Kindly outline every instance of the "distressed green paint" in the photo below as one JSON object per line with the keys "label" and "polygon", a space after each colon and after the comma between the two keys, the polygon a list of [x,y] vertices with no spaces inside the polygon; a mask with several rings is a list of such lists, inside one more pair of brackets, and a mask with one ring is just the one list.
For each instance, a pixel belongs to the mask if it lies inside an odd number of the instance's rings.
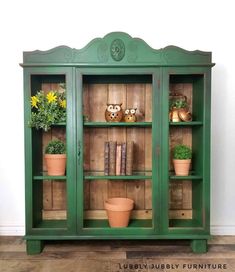
{"label": "distressed green paint", "polygon": [[[211,69],[212,65],[210,52],[194,51],[187,51],[178,47],[172,46],[157,50],[153,49],[142,40],[121,32],[113,32],[102,38],[93,39],[87,46],[78,50],[63,46],[57,47],[47,51],[40,51],[24,52],[24,81],[25,131],[25,179],[26,201],[26,226],[27,252],[31,254],[40,253],[43,247],[43,240],[116,239],[192,239],[191,247],[194,252],[206,252],[206,241],[210,236],[210,107]],[[67,193],[67,220],[42,220],[42,180],[50,182],[55,178],[42,173],[42,140],[41,133],[26,126],[31,115],[30,96],[38,91],[46,75],[48,82],[55,83],[65,78],[67,93],[67,122],[56,126],[66,126],[67,160],[67,169],[66,176],[60,176],[56,179],[66,183]],[[100,128],[123,127],[143,127],[152,128],[152,172],[140,173],[122,177],[97,175],[83,172],[83,130],[96,127]],[[152,179],[152,220],[132,220],[128,228],[109,228],[106,220],[84,220],[84,179],[91,182],[98,179],[103,180],[114,180],[124,179],[130,182],[137,179],[141,180]],[[83,109],[82,100],[84,83],[108,84],[113,83],[152,83],[152,122],[120,123],[92,122],[83,122]],[[183,127],[191,127],[193,132],[193,172],[187,177],[177,177],[168,171],[169,167],[169,145],[168,141],[169,129],[176,126]],[[193,87],[193,98],[194,120],[190,122],[169,123],[168,111],[169,105],[169,87],[171,83],[191,83]],[[186,181],[192,179],[193,193],[193,220],[174,220],[168,218],[169,188],[170,181]]]}
{"label": "distressed green paint", "polygon": [[202,253],[206,253],[207,251],[207,242],[204,238],[204,241],[203,239],[201,240],[192,240],[191,243],[191,247],[193,252],[196,253],[200,254]]}
{"label": "distressed green paint", "polygon": [[123,122],[109,122],[111,123],[103,122],[84,122],[84,126],[87,127],[150,127],[152,126],[152,122],[135,122],[131,123]]}
{"label": "distressed green paint", "polygon": [[[31,65],[29,66],[48,65],[74,65],[78,66],[109,65],[114,66],[118,65],[123,66],[127,66],[131,65],[134,66],[138,65],[145,66],[151,65],[156,66],[163,66],[194,65],[206,65],[211,66],[211,52],[193,51],[187,51],[181,48],[174,46],[169,46],[162,49],[156,50],[152,48],[144,41],[138,38],[133,38],[127,34],[122,32],[114,32],[109,34],[102,38],[96,38],[89,43],[83,48],[79,50],[64,46],[60,46],[47,51],[40,51],[24,52],[24,66]],[[115,60],[110,53],[112,43],[117,39],[122,41],[125,47],[125,53],[122,59],[118,61]]]}
{"label": "distressed green paint", "polygon": [[41,240],[27,240],[26,244],[26,248],[27,252],[29,255],[33,255],[41,253],[43,249],[44,245],[43,241]]}

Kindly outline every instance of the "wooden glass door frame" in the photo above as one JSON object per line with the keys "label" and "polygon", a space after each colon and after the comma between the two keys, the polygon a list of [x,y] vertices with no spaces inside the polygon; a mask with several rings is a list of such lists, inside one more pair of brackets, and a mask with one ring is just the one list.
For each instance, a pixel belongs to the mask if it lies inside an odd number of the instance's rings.
{"label": "wooden glass door frame", "polygon": [[[160,94],[159,90],[160,86],[160,68],[147,68],[141,67],[137,68],[125,67],[91,67],[87,68],[81,67],[76,67],[76,103],[77,107],[76,110],[77,142],[77,155],[78,153],[77,162],[78,167],[77,182],[77,229],[78,235],[84,236],[89,235],[98,235],[110,237],[126,238],[133,234],[133,230],[136,236],[147,234],[157,234],[160,230],[160,196],[158,163],[159,161],[159,154],[158,150],[160,145],[160,116],[159,112],[160,106]],[[152,75],[152,93],[153,97],[152,102],[152,173],[152,205],[153,209],[152,228],[128,228],[118,231],[112,228],[108,229],[94,228],[96,229],[87,229],[83,228],[84,214],[84,198],[83,194],[84,190],[83,185],[84,181],[83,168],[83,111],[82,103],[83,99],[83,75],[97,75],[95,76],[104,75]]]}
{"label": "wooden glass door frame", "polygon": [[[25,186],[26,230],[26,238],[32,235],[48,235],[71,234],[75,234],[76,228],[76,212],[75,208],[76,194],[75,184],[76,177],[74,152],[72,152],[75,142],[75,133],[73,117],[74,113],[73,101],[74,101],[73,93],[74,85],[74,76],[72,67],[24,67],[24,104],[25,110],[24,115],[25,125],[24,129],[25,137]],[[66,91],[66,100],[70,107],[67,107],[66,136],[67,158],[67,174],[66,183],[67,205],[67,228],[54,227],[49,229],[47,228],[37,228],[33,227],[33,216],[36,211],[33,211],[33,172],[31,161],[32,163],[32,129],[27,125],[31,117],[31,107],[30,103],[31,95],[31,76],[38,76],[36,75],[42,76],[65,75]],[[39,131],[40,134],[43,131]],[[35,182],[41,182],[39,181],[34,181]]]}
{"label": "wooden glass door frame", "polygon": [[[163,100],[163,111],[162,122],[167,125],[162,125],[163,133],[162,144],[163,152],[167,155],[163,158],[162,167],[162,180],[161,184],[162,190],[162,197],[166,200],[162,201],[163,206],[161,211],[162,213],[162,220],[163,232],[164,234],[181,235],[185,234],[206,235],[210,236],[210,164],[210,135],[211,97],[211,68],[205,66],[197,67],[162,67],[162,89],[161,89]],[[201,227],[184,228],[174,229],[169,229],[169,217],[168,213],[169,197],[169,156],[168,158],[169,150],[169,96],[170,76],[173,75],[182,75],[203,76],[203,95],[202,99],[203,103],[199,105],[202,112],[203,134],[202,138],[203,144],[202,165],[202,179],[203,183],[202,188],[202,212]]]}

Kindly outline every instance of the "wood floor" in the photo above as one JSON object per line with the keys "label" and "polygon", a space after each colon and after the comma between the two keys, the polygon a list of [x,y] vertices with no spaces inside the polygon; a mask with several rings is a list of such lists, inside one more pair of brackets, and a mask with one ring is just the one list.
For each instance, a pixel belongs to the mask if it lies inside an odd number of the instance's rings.
{"label": "wood floor", "polygon": [[204,271],[202,272],[212,271],[217,272],[222,271],[235,272],[235,236],[222,236],[214,237],[209,243],[209,251],[205,254],[192,254],[188,241],[84,241],[48,242],[45,246],[43,253],[39,255],[28,256],[25,252],[25,241],[20,237],[8,237],[2,236],[0,239],[0,272],[10,271],[19,272],[58,272],[62,271],[69,272],[79,271],[84,272],[130,272],[134,271],[143,272],[152,271],[150,272],[169,271],[179,272],[190,271]]}

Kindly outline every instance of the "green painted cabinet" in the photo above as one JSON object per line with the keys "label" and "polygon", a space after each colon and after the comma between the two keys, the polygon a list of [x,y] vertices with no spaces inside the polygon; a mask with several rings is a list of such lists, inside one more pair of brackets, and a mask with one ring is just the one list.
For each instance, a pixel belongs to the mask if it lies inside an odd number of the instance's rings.
{"label": "green painted cabinet", "polygon": [[[172,46],[157,50],[150,48],[143,40],[130,37],[127,33],[115,32],[107,35],[103,38],[94,39],[83,49],[78,50],[63,46],[46,51],[24,52],[24,60],[22,66],[24,70],[25,130],[26,239],[28,254],[40,253],[46,240],[116,239],[189,239],[193,252],[206,252],[207,241],[210,237],[210,103],[211,81],[211,52],[188,51]],[[47,132],[28,126],[35,108],[31,109],[31,97],[36,96],[41,89],[46,96],[49,92],[66,92],[66,122],[53,123]],[[119,143],[126,143],[130,141],[134,143],[133,175],[104,175],[104,144],[111,141]],[[128,228],[110,228],[104,208],[104,201],[110,197],[128,197],[134,199],[135,205]],[[62,176],[51,176],[47,174],[43,157],[45,147],[50,140],[56,138],[61,139],[66,143],[67,155],[66,174]],[[192,147],[192,161],[189,176],[176,176],[172,164],[172,149],[177,144],[184,144]],[[137,122],[129,123],[123,121],[114,123],[105,121],[105,111],[108,104],[122,104],[122,109],[137,108]],[[192,118],[187,121],[179,120],[175,122],[169,119],[170,103],[172,96],[178,96],[186,99]],[[35,105],[39,106],[40,102],[36,100]]]}

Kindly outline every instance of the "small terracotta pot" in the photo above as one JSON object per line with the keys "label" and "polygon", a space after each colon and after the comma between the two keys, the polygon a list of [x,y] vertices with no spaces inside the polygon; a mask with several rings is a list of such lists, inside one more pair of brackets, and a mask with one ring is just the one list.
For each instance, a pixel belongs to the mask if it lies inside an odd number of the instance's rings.
{"label": "small terracotta pot", "polygon": [[174,167],[176,176],[187,176],[189,175],[189,171],[190,167],[191,159],[183,160],[174,159],[173,162]]}
{"label": "small terracotta pot", "polygon": [[111,198],[107,200],[106,200],[104,204],[108,217],[110,227],[127,227],[129,223],[129,220],[131,212],[134,206],[134,201],[130,199],[126,198]]}
{"label": "small terracotta pot", "polygon": [[66,154],[45,154],[45,158],[46,166],[48,173],[49,176],[58,176],[63,175],[65,174],[66,164]]}
{"label": "small terracotta pot", "polygon": [[171,112],[171,116],[172,122],[180,122],[180,119],[178,113],[178,109],[173,109]]}

